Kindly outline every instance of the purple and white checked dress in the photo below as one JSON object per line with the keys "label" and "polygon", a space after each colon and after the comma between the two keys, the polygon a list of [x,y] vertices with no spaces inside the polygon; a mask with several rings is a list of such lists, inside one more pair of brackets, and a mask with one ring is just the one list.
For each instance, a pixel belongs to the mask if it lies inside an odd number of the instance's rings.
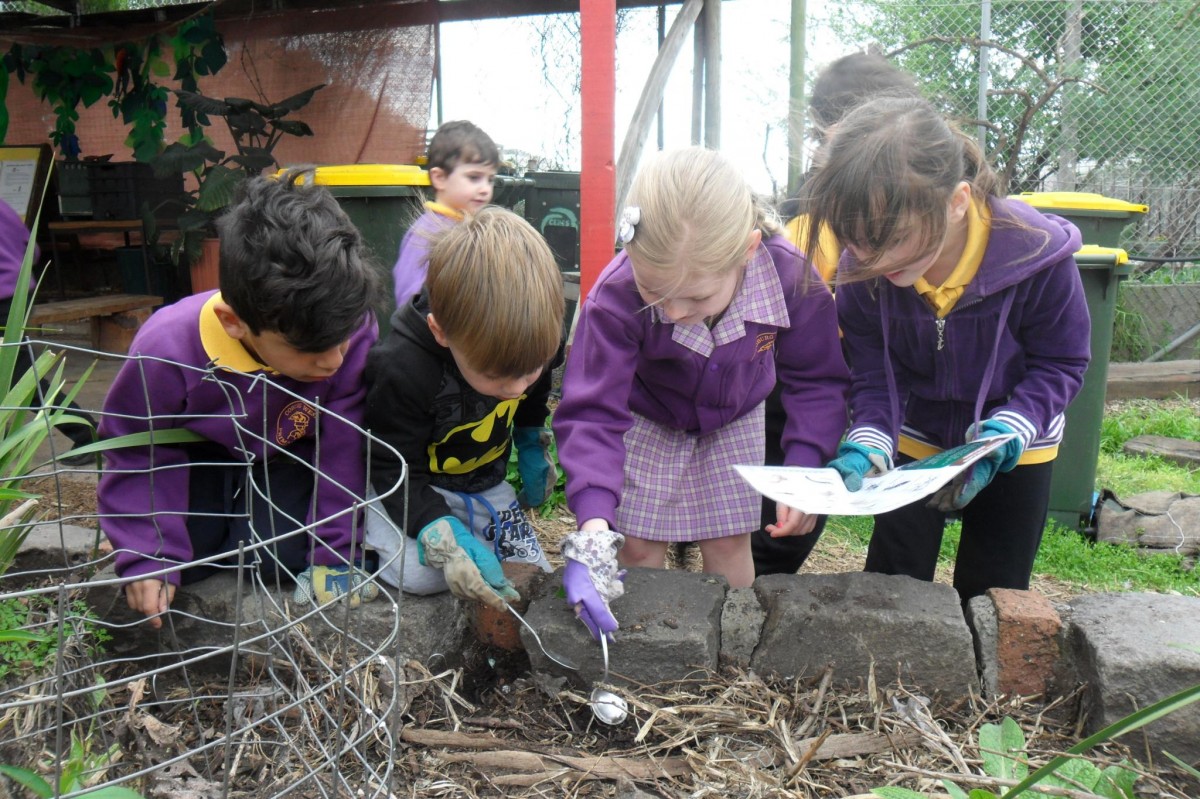
{"label": "purple and white checked dress", "polygon": [[652,541],[682,542],[703,540],[748,533],[760,526],[761,497],[732,467],[736,464],[761,464],[764,459],[764,404],[760,404],[748,414],[709,434],[697,436],[658,424],[635,413],[633,426],[624,437],[627,452],[621,502],[616,511],[616,529],[629,536]]}
{"label": "purple and white checked dress", "polygon": [[[633,427],[625,434],[626,460],[621,502],[616,511],[616,530],[646,540],[674,542],[703,540],[750,533],[760,524],[761,497],[732,467],[738,464],[762,465],[765,455],[765,406],[761,403],[747,414],[710,433],[697,436],[663,425],[633,413]],[[674,325],[671,340],[707,358],[717,347],[745,336],[744,318],[770,315],[778,299],[744,285],[713,329],[703,324]],[[760,248],[749,268],[762,271],[772,267],[769,257]],[[651,309],[661,323],[670,323],[659,307]]]}

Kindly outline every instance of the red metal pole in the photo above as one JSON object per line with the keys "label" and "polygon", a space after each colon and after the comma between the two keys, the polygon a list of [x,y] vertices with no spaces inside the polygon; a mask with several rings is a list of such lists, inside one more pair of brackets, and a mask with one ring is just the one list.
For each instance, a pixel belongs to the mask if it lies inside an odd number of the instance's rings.
{"label": "red metal pole", "polygon": [[582,97],[580,247],[581,273],[580,302],[614,254],[615,229],[614,210],[616,173],[615,162],[615,38],[616,0],[581,0],[581,63],[582,67],[581,90]]}

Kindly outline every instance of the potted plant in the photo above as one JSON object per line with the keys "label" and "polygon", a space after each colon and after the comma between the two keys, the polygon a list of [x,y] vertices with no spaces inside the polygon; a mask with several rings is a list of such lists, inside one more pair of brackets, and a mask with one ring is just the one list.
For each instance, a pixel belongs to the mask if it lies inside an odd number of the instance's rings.
{"label": "potted plant", "polygon": [[[167,147],[151,161],[157,175],[192,174],[196,185],[175,202],[180,206],[176,222],[179,234],[169,247],[173,262],[187,261],[191,270],[193,292],[217,287],[215,220],[234,199],[242,182],[278,165],[272,151],[284,136],[310,136],[314,133],[306,123],[286,117],[305,106],[325,84],[320,84],[276,103],[267,104],[241,98],[216,99],[192,91],[174,90],[180,104],[194,113],[197,124],[176,142]],[[224,120],[236,147],[236,152],[227,154],[214,146],[205,129],[214,116]],[[147,218],[147,226],[157,238],[155,220]]]}

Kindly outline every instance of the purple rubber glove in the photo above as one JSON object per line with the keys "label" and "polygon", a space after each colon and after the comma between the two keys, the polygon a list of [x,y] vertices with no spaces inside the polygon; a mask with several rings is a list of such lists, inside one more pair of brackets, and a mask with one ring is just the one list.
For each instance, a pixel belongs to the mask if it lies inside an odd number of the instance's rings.
{"label": "purple rubber glove", "polygon": [[615,554],[625,540],[621,534],[609,530],[599,531],[577,531],[564,538],[561,551],[566,559],[563,576],[563,585],[567,601],[597,641],[602,634],[613,640],[613,634],[619,625],[609,607],[610,602],[623,594],[624,588],[622,581],[625,572],[619,570]]}

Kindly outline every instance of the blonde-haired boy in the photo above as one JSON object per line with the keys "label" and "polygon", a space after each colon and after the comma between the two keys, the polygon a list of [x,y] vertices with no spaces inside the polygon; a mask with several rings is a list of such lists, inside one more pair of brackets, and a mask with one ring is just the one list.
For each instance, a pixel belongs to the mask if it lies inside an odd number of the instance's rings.
{"label": "blonde-haired boy", "polygon": [[[395,561],[381,573],[382,580],[416,594],[446,591],[500,608],[516,595],[499,566],[502,559],[529,562],[550,568],[514,491],[505,480],[510,445],[516,438],[519,459],[541,462],[542,470],[523,469],[544,483],[526,488],[547,491],[557,476],[544,451],[547,407],[553,365],[560,358],[564,305],[560,272],[544,239],[524,220],[503,208],[487,207],[432,240],[424,292],[392,315],[392,332],[372,349],[367,362],[367,428],[401,453],[408,468],[408,520],[404,518],[404,497],[397,492],[381,501],[391,522],[368,513],[366,544],[378,551],[381,562]],[[399,480],[402,466],[390,453],[376,451],[371,460],[373,484],[382,492]]]}

